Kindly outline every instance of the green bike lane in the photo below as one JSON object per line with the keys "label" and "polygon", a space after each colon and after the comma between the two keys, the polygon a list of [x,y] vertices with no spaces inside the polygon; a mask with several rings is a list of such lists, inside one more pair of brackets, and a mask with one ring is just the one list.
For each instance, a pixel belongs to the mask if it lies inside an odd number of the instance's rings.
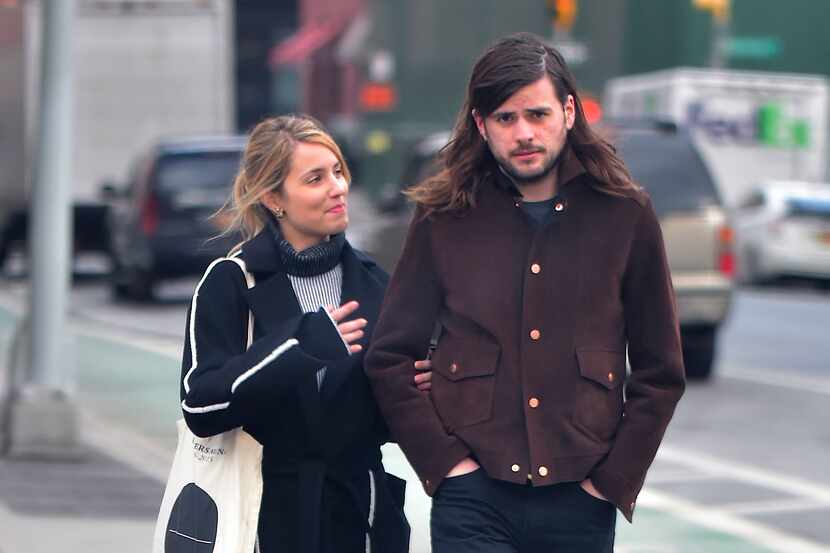
{"label": "green bike lane", "polygon": [[[180,369],[175,346],[147,347],[135,345],[142,340],[131,335],[120,335],[109,328],[94,328],[74,320],[70,325],[73,334],[78,403],[83,412],[82,423],[94,428],[84,435],[92,435],[94,447],[104,449],[105,453],[129,463],[160,480],[164,478],[164,467],[175,447],[175,422],[180,416],[178,392]],[[786,553],[827,551],[811,544],[729,515],[711,514],[701,507],[651,490],[647,486],[640,498],[633,525],[618,517],[616,551],[622,553],[767,553],[776,551]],[[428,549],[428,520],[429,502],[399,450],[393,446],[385,446],[387,469],[408,479],[407,514],[413,527],[413,553],[426,553]],[[9,308],[0,307],[0,360],[6,362],[17,317]]]}

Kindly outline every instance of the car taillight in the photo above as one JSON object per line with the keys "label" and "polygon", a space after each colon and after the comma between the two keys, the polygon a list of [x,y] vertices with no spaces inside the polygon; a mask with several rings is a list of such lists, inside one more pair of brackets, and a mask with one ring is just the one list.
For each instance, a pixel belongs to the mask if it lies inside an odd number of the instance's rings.
{"label": "car taillight", "polygon": [[718,229],[718,269],[724,275],[731,278],[735,276],[735,269],[736,265],[734,251],[734,233],[730,226],[724,225]]}
{"label": "car taillight", "polygon": [[140,225],[142,230],[145,235],[153,235],[157,229],[159,221],[159,206],[158,201],[155,195],[150,192],[144,199],[141,209],[140,216]]}

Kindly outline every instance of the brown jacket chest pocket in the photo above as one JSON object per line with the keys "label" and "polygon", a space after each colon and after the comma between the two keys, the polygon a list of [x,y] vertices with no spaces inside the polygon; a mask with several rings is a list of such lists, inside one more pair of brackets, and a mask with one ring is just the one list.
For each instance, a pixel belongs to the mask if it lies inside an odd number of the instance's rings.
{"label": "brown jacket chest pocket", "polygon": [[433,357],[433,374],[431,396],[436,410],[448,432],[452,432],[457,428],[468,426],[488,420],[492,414],[495,386],[495,374],[500,354],[500,346],[487,337],[462,335],[448,333],[443,336]]}
{"label": "brown jacket chest pocket", "polygon": [[578,349],[576,353],[581,378],[577,389],[575,422],[592,435],[597,441],[606,442],[613,438],[622,416],[623,402],[623,384],[626,374],[626,357],[624,351],[589,349]]}

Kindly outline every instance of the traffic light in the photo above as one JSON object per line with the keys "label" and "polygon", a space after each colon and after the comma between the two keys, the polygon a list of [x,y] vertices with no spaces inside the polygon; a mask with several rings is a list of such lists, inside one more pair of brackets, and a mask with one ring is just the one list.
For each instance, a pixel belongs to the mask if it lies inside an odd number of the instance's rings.
{"label": "traffic light", "polygon": [[731,0],[692,0],[694,7],[701,10],[709,11],[718,21],[723,22],[729,21],[731,9]]}
{"label": "traffic light", "polygon": [[569,32],[573,27],[578,11],[577,0],[545,0],[548,10],[552,17],[554,26],[556,31],[565,32]]}

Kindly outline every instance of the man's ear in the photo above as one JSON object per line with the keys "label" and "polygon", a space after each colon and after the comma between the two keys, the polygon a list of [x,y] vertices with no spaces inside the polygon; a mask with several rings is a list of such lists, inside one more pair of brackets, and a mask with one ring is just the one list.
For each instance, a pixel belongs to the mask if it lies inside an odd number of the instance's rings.
{"label": "man's ear", "polygon": [[575,121],[576,114],[575,101],[573,96],[569,94],[566,100],[564,108],[566,128],[569,130],[573,128]]}
{"label": "man's ear", "polygon": [[470,112],[475,122],[479,132],[485,142],[487,141],[486,128],[484,122],[484,118],[480,116],[481,115],[474,109]]}

